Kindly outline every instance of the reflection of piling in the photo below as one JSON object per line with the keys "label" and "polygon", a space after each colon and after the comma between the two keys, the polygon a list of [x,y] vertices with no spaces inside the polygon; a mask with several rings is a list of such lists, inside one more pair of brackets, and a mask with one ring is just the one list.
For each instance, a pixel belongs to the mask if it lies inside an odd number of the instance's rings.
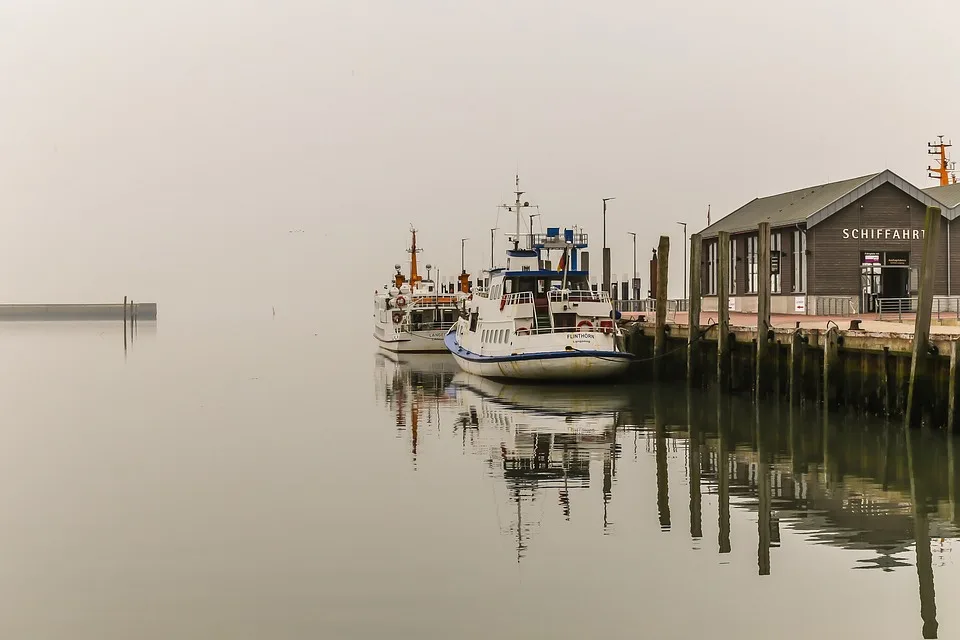
{"label": "reflection of piling", "polygon": [[689,495],[690,526],[690,535],[695,540],[702,538],[701,474],[700,433],[698,421],[694,416],[691,393],[687,393],[688,448]]}
{"label": "reflection of piling", "polygon": [[906,430],[905,435],[908,470],[913,508],[916,563],[918,576],[922,633],[922,638],[937,638],[938,626],[936,615],[935,593],[929,530],[929,517],[926,507],[927,496],[926,481],[926,473],[918,473],[914,458],[913,442],[915,435]]}
{"label": "reflection of piling", "polygon": [[757,459],[758,526],[758,569],[759,575],[770,575],[771,517],[771,485],[769,455],[765,442],[767,436],[766,429],[760,428],[759,405],[755,409],[755,424],[758,454]]}
{"label": "reflection of piling", "polygon": [[660,526],[662,530],[669,530],[671,525],[669,501],[666,431],[664,409],[655,396],[654,401],[655,443],[656,473],[657,479],[657,503]]}
{"label": "reflection of piling", "polygon": [[717,405],[718,435],[718,458],[717,463],[719,514],[718,516],[719,532],[718,547],[721,554],[730,553],[731,549],[730,534],[730,502],[729,483],[730,477],[729,444],[729,422],[731,418],[725,410],[725,401],[723,396],[719,394]]}

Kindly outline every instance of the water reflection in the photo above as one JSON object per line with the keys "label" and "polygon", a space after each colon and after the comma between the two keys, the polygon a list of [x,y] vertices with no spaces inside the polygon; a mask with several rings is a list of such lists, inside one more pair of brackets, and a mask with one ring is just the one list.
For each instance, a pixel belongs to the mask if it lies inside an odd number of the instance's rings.
{"label": "water reflection", "polygon": [[[626,504],[635,493],[655,490],[658,528],[673,537],[669,482],[682,470],[672,466],[678,455],[683,457],[689,534],[693,548],[717,549],[719,562],[727,562],[735,544],[756,545],[757,575],[769,576],[776,572],[782,531],[787,529],[808,544],[822,544],[860,552],[850,568],[890,572],[916,565],[922,638],[938,637],[933,566],[956,538],[954,440],[926,432],[905,433],[900,426],[799,409],[786,402],[756,406],[746,400],[679,389],[629,385],[551,386],[500,383],[460,373],[448,356],[423,356],[418,359],[378,358],[378,394],[395,415],[397,431],[409,434],[414,463],[417,455],[417,429],[426,424],[461,435],[464,450],[485,461],[495,482],[505,486],[513,521],[504,531],[514,538],[518,562],[527,554],[545,503],[560,511],[566,522],[576,517],[578,500],[590,500],[591,479],[600,478],[603,507],[602,534],[616,532],[607,515],[615,490]],[[644,440],[656,476],[624,485],[618,478],[618,466],[623,464],[623,447],[631,446],[636,457]],[[704,542],[703,495],[717,497],[717,543]],[[731,540],[731,520],[747,515],[756,523],[756,542]]]}

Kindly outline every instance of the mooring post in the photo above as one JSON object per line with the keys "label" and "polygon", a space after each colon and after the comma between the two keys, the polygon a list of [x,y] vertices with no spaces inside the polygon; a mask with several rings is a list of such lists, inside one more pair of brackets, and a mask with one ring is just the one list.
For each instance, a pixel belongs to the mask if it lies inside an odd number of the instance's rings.
{"label": "mooring post", "polygon": [[801,382],[801,367],[804,345],[803,338],[798,328],[793,333],[791,338],[789,358],[789,392],[791,405],[795,405],[799,397]]}
{"label": "mooring post", "polygon": [[127,296],[124,296],[123,309],[123,317],[124,329],[126,332],[127,318]]}
{"label": "mooring post", "polygon": [[664,368],[663,360],[666,350],[666,322],[668,299],[667,287],[668,282],[669,246],[669,236],[661,236],[659,241],[657,271],[658,277],[656,295],[656,323],[654,371],[658,378],[662,375]]}
{"label": "mooring post", "polygon": [[688,304],[688,328],[687,379],[689,387],[700,381],[700,372],[698,371],[701,333],[700,328],[701,302],[701,253],[702,243],[700,234],[695,233],[690,238],[690,254]]}
{"label": "mooring post", "polygon": [[729,488],[730,472],[729,449],[729,424],[731,420],[729,405],[725,401],[725,397],[721,394],[717,394],[718,444],[717,476],[718,490],[718,523],[719,533],[718,540],[719,554],[731,553],[730,522],[730,495]]}
{"label": "mooring post", "polygon": [[771,348],[768,336],[771,328],[771,247],[770,222],[760,222],[758,226],[758,285],[757,290],[758,296],[757,329],[756,375],[755,386],[757,397],[765,395],[770,386],[772,380],[771,369]]}
{"label": "mooring post", "polygon": [[884,346],[880,356],[880,391],[884,409],[884,415],[889,417],[891,408],[890,395],[889,357],[890,353],[888,346]]}
{"label": "mooring post", "polygon": [[838,397],[838,388],[842,372],[839,367],[839,330],[835,327],[829,327],[823,339],[823,349],[824,353],[823,366],[823,399],[825,408],[832,406]]}
{"label": "mooring post", "polygon": [[[948,399],[948,410],[947,431],[953,433],[956,423],[957,385],[957,374],[958,356],[960,356],[960,341],[954,339],[950,344],[950,353]],[[951,488],[954,479],[951,476]]]}
{"label": "mooring post", "polygon": [[[931,384],[928,373],[928,365],[929,334],[933,302],[933,280],[935,271],[941,215],[941,210],[937,207],[927,207],[923,251],[921,262],[919,295],[915,325],[905,419],[908,425],[919,424],[925,398],[929,397],[928,390]],[[918,393],[914,393],[917,388],[924,389]]]}
{"label": "mooring post", "polygon": [[730,356],[730,350],[729,337],[730,333],[729,318],[729,295],[731,283],[730,258],[730,234],[722,231],[718,235],[718,252],[719,270],[717,286],[718,316],[717,360],[718,364],[717,381],[721,391],[725,391],[729,388]]}

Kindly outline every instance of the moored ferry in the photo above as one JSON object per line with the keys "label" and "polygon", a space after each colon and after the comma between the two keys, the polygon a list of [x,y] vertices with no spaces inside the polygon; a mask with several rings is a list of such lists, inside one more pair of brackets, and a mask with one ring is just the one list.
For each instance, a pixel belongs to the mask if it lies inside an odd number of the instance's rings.
{"label": "moored ferry", "polygon": [[[374,335],[383,349],[398,353],[425,353],[446,351],[444,340],[445,334],[455,323],[458,313],[459,292],[452,285],[448,290],[430,279],[428,266],[428,278],[424,279],[418,272],[417,254],[423,250],[417,247],[416,229],[412,229],[412,241],[408,251],[411,255],[409,276],[404,275],[399,264],[395,265],[396,272],[391,282],[374,294]],[[461,288],[467,278],[461,274]]]}
{"label": "moored ferry", "polygon": [[[587,248],[587,235],[574,229],[547,228],[547,234],[521,234],[520,209],[531,206],[519,198],[523,195],[517,179],[516,202],[508,207],[517,217],[516,233],[508,238],[512,245],[506,252],[506,267],[489,270],[489,287],[464,299],[462,315],[446,335],[445,344],[462,370],[472,374],[493,378],[580,380],[613,376],[624,373],[633,357],[622,349],[622,335],[615,321],[615,312],[607,293],[590,287],[588,270],[579,268],[580,253]],[[551,257],[558,253],[560,257],[555,267]]]}

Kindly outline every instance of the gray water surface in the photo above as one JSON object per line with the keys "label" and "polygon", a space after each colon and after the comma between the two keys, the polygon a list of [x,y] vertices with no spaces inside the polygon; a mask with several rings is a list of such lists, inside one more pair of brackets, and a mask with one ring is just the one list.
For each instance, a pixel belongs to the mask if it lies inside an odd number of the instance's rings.
{"label": "gray water surface", "polygon": [[646,637],[911,638],[960,636],[960,622],[949,605],[957,596],[954,441],[937,434],[904,435],[899,426],[806,410],[697,393],[638,385],[506,385],[464,375],[446,355],[396,359],[377,353],[365,322],[336,332],[319,314],[251,306],[226,319],[170,306],[157,324],[141,324],[125,351],[120,324],[3,323],[0,330],[5,419],[0,435],[0,635],[22,638],[329,638]]}

